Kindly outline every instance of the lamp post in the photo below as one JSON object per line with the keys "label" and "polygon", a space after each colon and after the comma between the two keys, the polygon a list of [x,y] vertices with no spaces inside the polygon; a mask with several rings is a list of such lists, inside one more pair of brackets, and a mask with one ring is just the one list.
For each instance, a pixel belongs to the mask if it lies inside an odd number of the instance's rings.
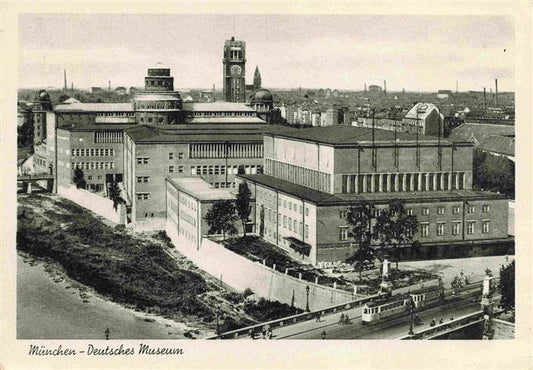
{"label": "lamp post", "polygon": [[310,312],[309,305],[309,290],[310,290],[309,286],[306,286],[306,312]]}
{"label": "lamp post", "polygon": [[409,330],[408,335],[414,335],[413,326],[413,322],[414,306],[414,302],[412,297],[411,295],[409,304],[410,322],[410,326]]}

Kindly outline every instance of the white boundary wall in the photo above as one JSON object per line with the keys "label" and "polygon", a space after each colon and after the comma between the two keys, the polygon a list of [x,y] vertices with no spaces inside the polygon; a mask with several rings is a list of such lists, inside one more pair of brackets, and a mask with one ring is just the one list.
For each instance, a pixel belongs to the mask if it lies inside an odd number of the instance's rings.
{"label": "white boundary wall", "polygon": [[83,207],[88,209],[101,216],[117,224],[125,224],[125,210],[124,205],[119,204],[116,212],[113,207],[113,201],[90,192],[83,189],[79,189],[72,187],[58,186],[58,194],[74,202]]}
{"label": "white boundary wall", "polygon": [[192,261],[201,269],[219,279],[224,283],[241,292],[248,288],[259,296],[272,301],[277,301],[291,305],[294,296],[294,306],[302,309],[306,309],[306,287],[309,286],[309,305],[311,310],[323,309],[334,305],[353,301],[356,297],[352,294],[342,290],[316,284],[295,278],[256,262],[251,261],[206,238],[202,239],[201,245],[197,248],[195,244],[178,234],[175,228],[171,223],[167,222],[166,231],[176,249]]}

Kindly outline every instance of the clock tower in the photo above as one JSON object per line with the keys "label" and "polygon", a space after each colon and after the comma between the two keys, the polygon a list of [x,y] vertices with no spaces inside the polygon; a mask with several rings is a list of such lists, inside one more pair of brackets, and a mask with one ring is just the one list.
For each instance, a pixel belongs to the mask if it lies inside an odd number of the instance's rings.
{"label": "clock tower", "polygon": [[246,87],[245,82],[245,65],[246,61],[245,56],[246,43],[243,41],[239,41],[232,37],[231,40],[226,40],[224,45],[223,68],[223,82],[224,100],[228,102],[245,102],[245,91]]}

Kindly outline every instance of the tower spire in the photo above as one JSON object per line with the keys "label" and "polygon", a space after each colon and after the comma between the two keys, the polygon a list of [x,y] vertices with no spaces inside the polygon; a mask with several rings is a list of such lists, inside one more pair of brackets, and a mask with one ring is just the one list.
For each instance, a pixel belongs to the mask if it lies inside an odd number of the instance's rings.
{"label": "tower spire", "polygon": [[257,65],[254,73],[253,84],[254,91],[260,89],[262,85],[262,81],[260,72],[258,67]]}

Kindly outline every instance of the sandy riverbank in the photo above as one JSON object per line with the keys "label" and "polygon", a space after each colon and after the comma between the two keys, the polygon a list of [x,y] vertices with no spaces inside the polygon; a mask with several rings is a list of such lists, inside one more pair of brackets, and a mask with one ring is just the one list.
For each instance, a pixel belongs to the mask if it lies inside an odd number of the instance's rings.
{"label": "sandy riverbank", "polygon": [[158,316],[136,311],[105,299],[89,288],[70,279],[62,272],[61,267],[54,263],[46,262],[23,253],[19,253],[17,260],[17,339],[104,339],[104,332],[107,327],[110,331],[110,339],[185,339],[184,333],[193,330],[199,332],[194,336],[201,337],[213,334],[203,329],[196,328]]}

